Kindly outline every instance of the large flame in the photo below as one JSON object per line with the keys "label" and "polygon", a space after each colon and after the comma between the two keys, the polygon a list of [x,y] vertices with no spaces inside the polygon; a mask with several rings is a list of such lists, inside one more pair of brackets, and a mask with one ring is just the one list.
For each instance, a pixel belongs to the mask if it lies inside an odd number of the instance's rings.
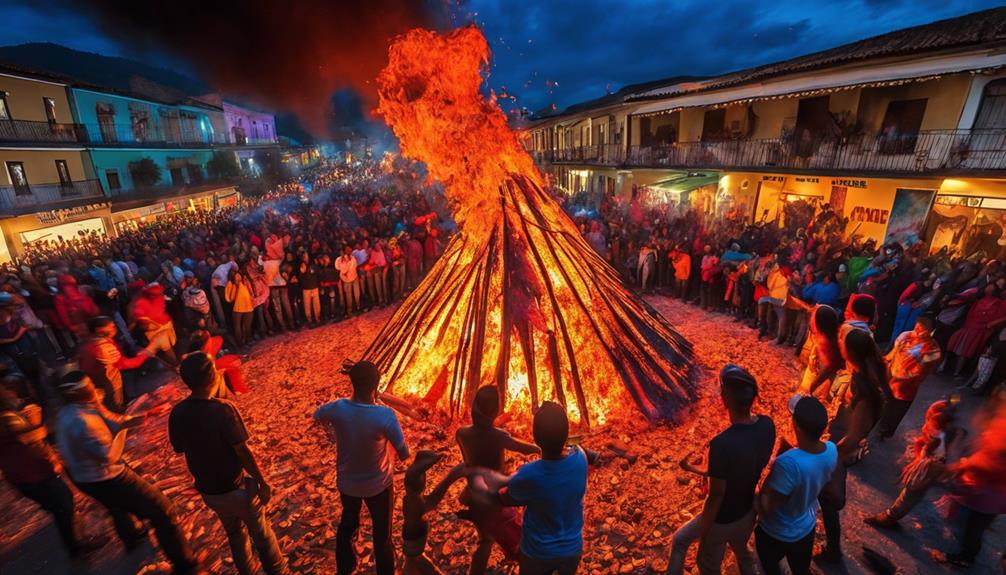
{"label": "large flame", "polygon": [[479,29],[469,26],[445,35],[416,29],[395,40],[390,50],[389,63],[378,78],[381,113],[399,138],[403,155],[425,161],[431,177],[443,182],[461,229],[419,288],[406,300],[366,353],[386,374],[386,390],[423,399],[453,414],[465,412],[478,386],[496,383],[509,412],[530,413],[543,399],[563,403],[574,420],[587,425],[636,408],[650,418],[668,417],[695,396],[689,377],[690,348],[659,315],[622,285],[615,271],[590,248],[566,214],[542,188],[543,179],[493,99],[479,93],[490,50]]}

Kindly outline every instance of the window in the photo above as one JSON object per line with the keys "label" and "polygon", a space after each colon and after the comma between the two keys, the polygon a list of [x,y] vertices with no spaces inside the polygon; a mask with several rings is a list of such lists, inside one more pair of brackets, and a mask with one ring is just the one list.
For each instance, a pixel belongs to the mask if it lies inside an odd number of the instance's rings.
{"label": "window", "polygon": [[[997,80],[990,83],[985,87],[980,107],[974,125],[974,129],[997,129],[1006,128],[1006,80]],[[0,110],[0,118],[4,117]]]}
{"label": "window", "polygon": [[115,169],[108,169],[105,173],[108,186],[110,191],[116,191],[121,189],[121,183],[119,177],[118,171]]}
{"label": "window", "polygon": [[252,130],[253,138],[258,139],[259,135],[257,124],[257,122],[253,120],[252,123]]}
{"label": "window", "polygon": [[23,162],[6,162],[6,165],[10,181],[16,195],[20,196],[32,194],[31,193]]}
{"label": "window", "polygon": [[53,124],[57,122],[55,100],[52,98],[46,97],[42,98],[46,116],[49,123]]}
{"label": "window", "polygon": [[7,99],[8,93],[0,91],[0,120],[11,120]]}
{"label": "window", "polygon": [[881,127],[879,152],[885,154],[905,154],[914,152],[919,132],[927,104],[927,99],[920,99],[891,101],[888,105]]}
{"label": "window", "polygon": [[62,188],[68,188],[72,189],[72,183],[73,184],[66,160],[55,160],[55,163],[61,189]]}

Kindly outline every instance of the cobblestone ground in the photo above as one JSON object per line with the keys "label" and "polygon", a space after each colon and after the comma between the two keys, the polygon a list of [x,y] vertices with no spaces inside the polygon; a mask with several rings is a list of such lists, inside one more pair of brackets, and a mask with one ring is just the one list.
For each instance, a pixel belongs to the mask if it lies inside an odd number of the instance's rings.
{"label": "cobblestone ground", "polygon": [[[616,422],[583,438],[593,447],[627,449],[639,459],[615,459],[591,474],[587,503],[586,551],[582,572],[591,574],[663,572],[671,532],[696,510],[702,498],[701,484],[678,470],[676,462],[687,452],[700,446],[726,424],[715,389],[715,373],[727,360],[747,366],[761,382],[762,399],[757,409],[772,416],[781,430],[786,427],[785,402],[800,371],[792,348],[757,341],[754,331],[728,318],[657,296],[648,299],[695,346],[702,396],[679,425],[648,426],[638,421]],[[253,446],[277,489],[270,511],[280,540],[296,573],[334,573],[334,519],[339,513],[334,486],[334,450],[309,423],[310,410],[319,403],[349,391],[343,377],[336,375],[341,359],[358,355],[390,314],[390,308],[340,324],[278,337],[257,344],[245,370],[253,392],[237,398],[253,436]],[[824,573],[873,573],[863,559],[863,545],[881,553],[905,574],[954,573],[931,558],[931,550],[955,550],[954,528],[934,508],[935,493],[904,521],[901,530],[883,533],[863,525],[859,516],[881,508],[895,497],[899,468],[895,461],[904,448],[904,433],[894,440],[874,447],[868,457],[850,472],[849,503],[843,514],[847,560],[842,567],[817,566]],[[0,486],[0,575],[81,573],[117,575],[166,572],[153,546],[145,546],[126,556],[114,540],[92,556],[87,564],[74,567],[67,562],[48,517],[4,484]],[[184,472],[184,462],[168,450],[164,435],[165,420],[153,420],[132,434],[126,452],[133,466],[158,484],[179,507],[180,523],[210,573],[234,573],[219,524],[205,509]],[[447,501],[431,518],[430,556],[447,574],[466,573],[468,556],[474,545],[474,530],[454,517],[455,504]],[[402,420],[411,444],[441,450],[456,459],[448,422]],[[1006,521],[1000,519],[986,535],[984,551],[971,573],[1002,573],[997,561],[1006,541]],[[919,428],[925,406],[954,388],[955,382],[935,376],[924,384],[920,397],[903,424],[902,432]],[[166,382],[147,401],[175,401],[184,395],[174,378],[163,371],[142,382],[149,389]],[[104,512],[78,494],[89,530],[112,531]],[[372,557],[364,555],[360,572],[373,572]],[[979,399],[967,398],[965,412],[972,412]],[[430,474],[437,477],[448,467],[446,462]],[[736,568],[728,563],[725,572],[736,573]]]}

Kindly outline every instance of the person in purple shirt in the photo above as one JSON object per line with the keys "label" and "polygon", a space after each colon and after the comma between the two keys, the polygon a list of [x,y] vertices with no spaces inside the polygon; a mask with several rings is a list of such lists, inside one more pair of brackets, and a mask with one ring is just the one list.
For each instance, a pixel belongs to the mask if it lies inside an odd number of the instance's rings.
{"label": "person in purple shirt", "polygon": [[342,505],[342,514],[337,532],[336,559],[338,575],[350,575],[358,564],[353,541],[359,526],[359,517],[362,505],[366,505],[373,523],[373,535],[376,569],[377,575],[393,575],[395,560],[392,539],[392,514],[395,500],[393,482],[394,461],[391,447],[400,460],[407,460],[410,454],[396,414],[388,407],[376,404],[380,374],[376,366],[369,361],[360,361],[348,369],[354,395],[349,399],[339,399],[321,406],[314,413],[314,420],[333,427],[338,448],[337,463],[337,483]]}

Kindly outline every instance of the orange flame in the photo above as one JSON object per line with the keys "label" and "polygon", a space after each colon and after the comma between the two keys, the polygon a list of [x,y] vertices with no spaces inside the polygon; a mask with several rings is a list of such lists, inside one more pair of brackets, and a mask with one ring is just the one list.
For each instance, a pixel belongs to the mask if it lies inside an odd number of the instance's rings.
{"label": "orange flame", "polygon": [[489,46],[481,32],[473,25],[443,36],[427,30],[415,29],[397,39],[390,49],[388,65],[378,77],[380,101],[378,112],[383,115],[398,137],[403,155],[425,161],[431,177],[445,184],[447,195],[457,203],[455,219],[468,233],[479,234],[473,226],[483,226],[482,234],[499,219],[499,185],[513,174],[520,174],[541,185],[541,178],[531,158],[523,149],[494,98],[488,100],[479,92],[489,59]]}
{"label": "orange flame", "polygon": [[453,414],[464,413],[479,385],[497,384],[507,411],[529,413],[545,399],[564,403],[574,423],[604,423],[611,414],[628,413],[633,405],[649,418],[669,417],[696,395],[689,381],[690,348],[658,314],[624,287],[615,271],[590,248],[561,207],[542,189],[543,179],[492,97],[486,98],[479,92],[490,54],[488,45],[478,28],[468,27],[443,35],[416,29],[396,39],[389,52],[389,64],[378,77],[380,104],[378,109],[399,139],[403,155],[425,161],[431,177],[441,181],[453,203],[461,232],[451,240],[442,257],[382,330],[364,358],[374,361],[386,375],[385,390],[422,399]]}

